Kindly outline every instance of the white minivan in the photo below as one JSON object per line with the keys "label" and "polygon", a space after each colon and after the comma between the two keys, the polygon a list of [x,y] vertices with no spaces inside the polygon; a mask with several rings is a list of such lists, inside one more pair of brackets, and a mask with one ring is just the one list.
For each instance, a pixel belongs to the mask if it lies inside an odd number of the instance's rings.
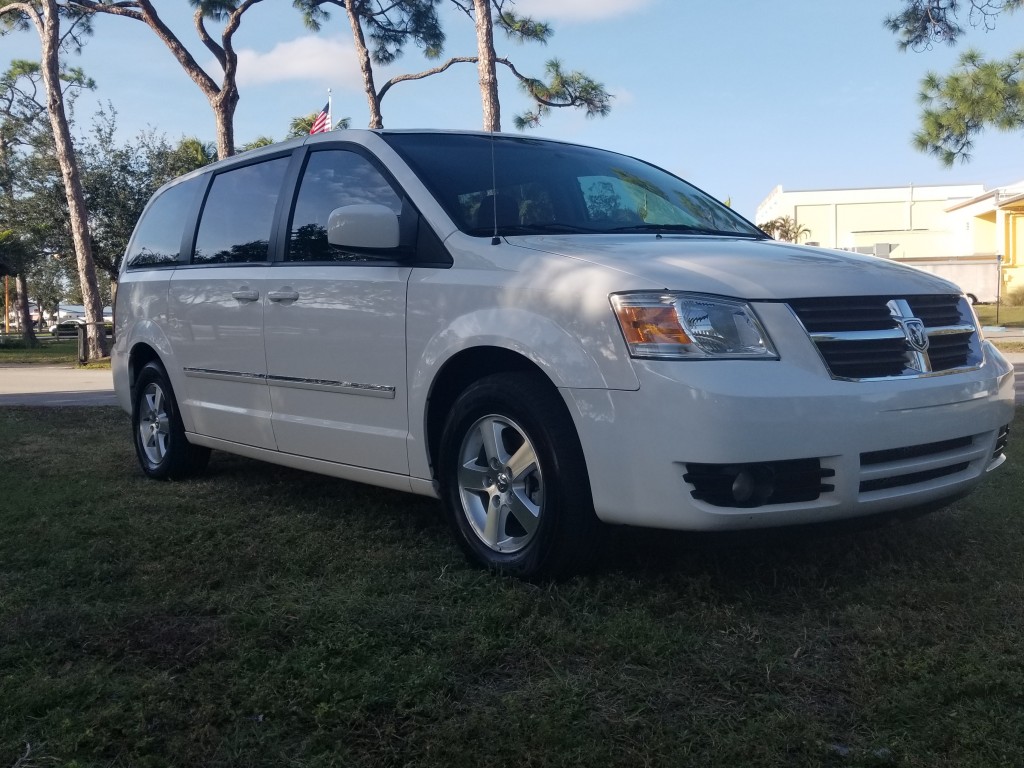
{"label": "white minivan", "polygon": [[175,180],[156,193],[136,226],[118,282],[113,373],[120,404],[131,413],[135,448],[144,473],[155,478],[180,478],[204,469],[210,448],[441,499],[461,544],[475,562],[528,577],[570,571],[592,557],[601,522],[672,529],[715,530],[778,526],[937,506],[963,495],[1001,462],[1014,407],[1013,369],[982,335],[969,303],[952,283],[881,259],[776,242],[719,202],[656,166],[620,154],[531,137],[459,132],[349,130],[322,134],[245,153]]}

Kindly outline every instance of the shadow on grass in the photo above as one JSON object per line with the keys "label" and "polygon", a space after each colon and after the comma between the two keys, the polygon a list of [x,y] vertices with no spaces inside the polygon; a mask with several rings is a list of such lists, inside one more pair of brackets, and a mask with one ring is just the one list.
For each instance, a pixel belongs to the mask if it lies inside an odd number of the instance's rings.
{"label": "shadow on grass", "polygon": [[[783,592],[815,591],[829,583],[851,588],[908,568],[935,568],[959,549],[963,521],[955,503],[932,508],[808,525],[730,532],[701,533],[606,526],[599,556],[588,572],[561,580],[559,584],[625,579],[636,581],[681,583],[695,578],[723,598],[755,594],[768,598]],[[258,495],[270,509],[281,509],[285,515],[305,508],[326,519],[345,522],[377,538],[385,533],[413,537],[424,546],[436,548],[433,559],[448,559],[453,570],[474,571],[454,543],[444,508],[436,499],[373,487],[215,452],[209,472],[202,482],[243,487]]]}

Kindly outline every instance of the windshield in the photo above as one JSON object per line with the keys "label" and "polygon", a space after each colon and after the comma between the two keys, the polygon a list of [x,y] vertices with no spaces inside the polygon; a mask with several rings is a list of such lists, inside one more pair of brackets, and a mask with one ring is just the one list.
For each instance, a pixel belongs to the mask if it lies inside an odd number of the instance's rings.
{"label": "windshield", "polygon": [[404,159],[463,232],[478,236],[535,234],[642,232],[655,233],[690,233],[765,238],[763,233],[723,204],[684,181],[656,167],[630,157],[601,150],[529,138],[470,134],[386,133],[382,136]]}

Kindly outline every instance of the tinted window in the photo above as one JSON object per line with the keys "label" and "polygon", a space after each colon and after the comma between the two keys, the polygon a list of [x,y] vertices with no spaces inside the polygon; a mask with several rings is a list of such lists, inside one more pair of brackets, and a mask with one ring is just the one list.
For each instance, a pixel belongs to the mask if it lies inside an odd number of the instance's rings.
{"label": "tinted window", "polygon": [[200,177],[178,184],[163,191],[151,203],[138,224],[127,252],[127,269],[173,264],[179,260],[184,224],[191,211],[200,188],[205,180]]}
{"label": "tinted window", "polygon": [[289,158],[284,157],[226,171],[215,177],[204,207],[192,263],[231,263],[267,261],[269,253],[269,242],[275,209]]}
{"label": "tinted window", "polygon": [[355,252],[327,243],[327,227],[330,214],[334,209],[348,205],[370,203],[385,205],[397,214],[401,213],[402,201],[379,171],[365,157],[352,152],[337,150],[311,152],[301,183],[289,232],[289,244],[286,259],[290,261],[350,261],[367,259],[366,254]]}
{"label": "tinted window", "polygon": [[633,230],[641,232],[699,232],[763,238],[764,234],[730,209],[676,176],[629,156],[596,149],[529,138],[450,134],[395,133],[382,135],[427,186],[458,227],[471,235],[554,233],[602,233]]}

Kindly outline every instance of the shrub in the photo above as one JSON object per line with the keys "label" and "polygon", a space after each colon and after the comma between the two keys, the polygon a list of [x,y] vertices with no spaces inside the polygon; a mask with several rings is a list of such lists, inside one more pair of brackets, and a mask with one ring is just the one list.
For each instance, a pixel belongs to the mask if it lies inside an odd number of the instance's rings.
{"label": "shrub", "polygon": [[27,346],[20,334],[17,337],[12,334],[6,334],[0,333],[0,346],[9,349],[26,349]]}
{"label": "shrub", "polygon": [[1024,306],[1024,286],[1021,286],[1009,291],[1002,296],[1002,303],[1007,306],[1014,306],[1012,307]]}

